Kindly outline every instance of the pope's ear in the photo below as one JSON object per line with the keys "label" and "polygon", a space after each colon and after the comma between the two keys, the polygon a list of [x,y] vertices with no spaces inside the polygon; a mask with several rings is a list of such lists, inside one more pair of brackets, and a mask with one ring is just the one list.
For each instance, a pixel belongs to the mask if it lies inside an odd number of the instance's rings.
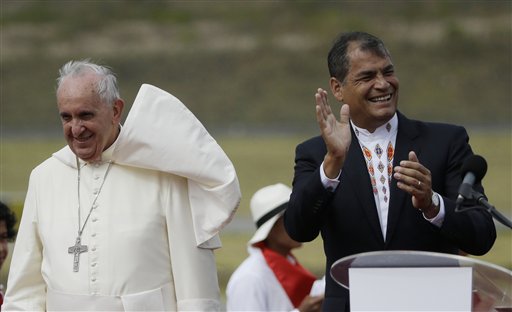
{"label": "pope's ear", "polygon": [[113,104],[113,108],[115,123],[119,123],[121,118],[124,107],[124,101],[121,99],[116,99]]}
{"label": "pope's ear", "polygon": [[333,77],[331,77],[329,82],[330,84],[331,91],[333,95],[339,102],[343,102],[343,88],[342,84],[337,78]]}

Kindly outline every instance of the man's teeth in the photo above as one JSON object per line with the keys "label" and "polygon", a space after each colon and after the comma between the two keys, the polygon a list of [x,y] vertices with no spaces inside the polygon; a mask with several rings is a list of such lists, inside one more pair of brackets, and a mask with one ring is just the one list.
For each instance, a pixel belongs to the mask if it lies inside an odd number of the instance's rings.
{"label": "man's teeth", "polygon": [[387,94],[389,95],[373,98],[369,100],[373,102],[387,101],[391,99],[391,94]]}

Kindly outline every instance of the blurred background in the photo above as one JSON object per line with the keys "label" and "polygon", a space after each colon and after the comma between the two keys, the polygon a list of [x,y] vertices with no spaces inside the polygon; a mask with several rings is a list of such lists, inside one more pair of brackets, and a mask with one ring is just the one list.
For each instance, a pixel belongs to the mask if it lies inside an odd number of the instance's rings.
{"label": "blurred background", "polygon": [[[512,35],[512,1],[180,1],[22,1],[1,0],[0,61],[0,199],[14,208],[20,217],[29,175],[32,168],[64,145],[55,100],[55,81],[60,66],[69,60],[86,58],[111,67],[117,74],[122,96],[128,105],[125,116],[142,82],[153,84],[173,94],[184,102],[225,149],[237,168],[243,193],[242,203],[234,220],[222,234],[224,246],[217,254],[220,281],[222,289],[233,270],[246,256],[246,243],[255,228],[250,219],[248,202],[253,193],[265,185],[281,182],[292,185],[294,147],[303,140],[318,134],[314,113],[314,92],[319,87],[328,88],[327,53],[334,38],[342,31],[363,30],[382,38],[391,52],[401,86],[399,109],[411,118],[454,123],[465,126],[470,134],[474,152],[487,158],[489,170],[483,181],[490,202],[510,219],[512,215],[511,179]],[[512,242],[510,231],[498,224],[499,235],[495,248],[482,259],[512,269]],[[298,256],[310,270],[320,276],[325,268],[321,243],[318,239],[299,250]],[[0,282],[5,280],[7,266],[2,269]]]}

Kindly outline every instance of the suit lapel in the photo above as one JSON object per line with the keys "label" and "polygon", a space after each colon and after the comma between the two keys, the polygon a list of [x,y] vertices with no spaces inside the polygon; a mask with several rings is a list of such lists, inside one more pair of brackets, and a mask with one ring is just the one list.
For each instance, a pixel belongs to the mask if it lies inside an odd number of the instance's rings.
{"label": "suit lapel", "polygon": [[[393,168],[399,164],[403,160],[407,160],[409,151],[415,151],[418,156],[420,153],[420,147],[416,139],[419,135],[419,131],[413,122],[398,112],[398,131],[395,146],[395,150],[393,162]],[[411,200],[407,193],[397,188],[397,180],[392,179],[390,187],[390,200],[388,214],[388,218],[386,238],[386,246],[390,242],[399,220],[401,212],[407,204],[406,200]]]}
{"label": "suit lapel", "polygon": [[356,199],[360,202],[360,205],[366,215],[372,229],[378,240],[383,243],[384,241],[378,215],[367,167],[359,142],[351,126],[352,138],[351,145],[346,159],[343,168],[342,176],[346,176],[348,183],[354,183],[353,187]]}

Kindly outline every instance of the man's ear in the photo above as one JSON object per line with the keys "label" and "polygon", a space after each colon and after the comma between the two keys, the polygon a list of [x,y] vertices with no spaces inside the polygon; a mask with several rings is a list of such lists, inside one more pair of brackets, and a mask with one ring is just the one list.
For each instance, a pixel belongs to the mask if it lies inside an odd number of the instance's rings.
{"label": "man's ear", "polygon": [[329,81],[330,85],[331,91],[333,95],[339,102],[343,102],[343,87],[342,82],[340,82],[337,78],[333,77],[331,77]]}
{"label": "man's ear", "polygon": [[122,114],[124,107],[124,102],[122,99],[118,99],[114,101],[112,109],[113,109],[114,114],[113,119],[113,123],[115,124],[119,124],[121,120]]}

